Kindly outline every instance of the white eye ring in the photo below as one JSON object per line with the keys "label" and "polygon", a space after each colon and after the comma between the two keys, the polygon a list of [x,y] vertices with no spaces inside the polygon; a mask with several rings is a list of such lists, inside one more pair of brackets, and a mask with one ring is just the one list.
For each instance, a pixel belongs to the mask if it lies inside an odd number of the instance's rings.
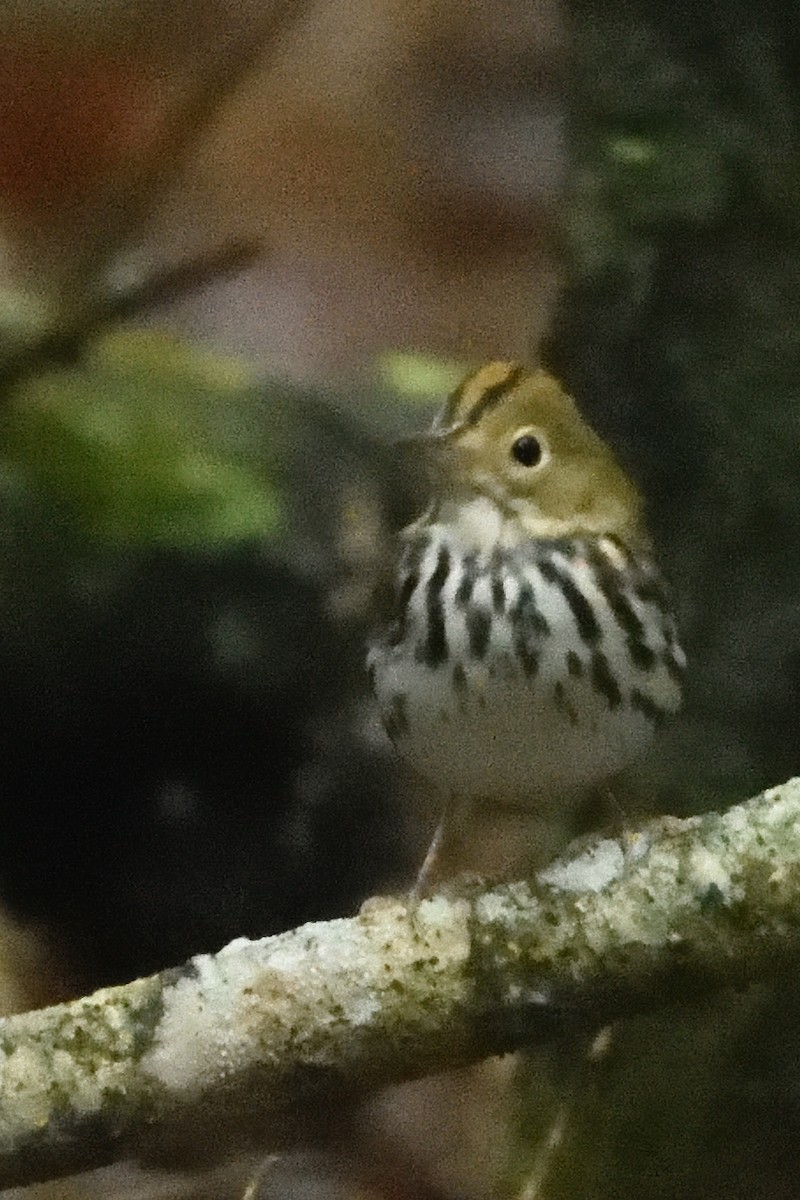
{"label": "white eye ring", "polygon": [[510,455],[515,464],[527,471],[539,468],[549,459],[549,450],[545,440],[538,429],[527,427],[516,431],[512,440],[510,448]]}

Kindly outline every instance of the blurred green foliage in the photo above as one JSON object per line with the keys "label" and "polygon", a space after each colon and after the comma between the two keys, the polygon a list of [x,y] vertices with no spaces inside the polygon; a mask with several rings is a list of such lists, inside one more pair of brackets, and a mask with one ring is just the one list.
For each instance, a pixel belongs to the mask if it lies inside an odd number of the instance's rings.
{"label": "blurred green foliage", "polygon": [[31,373],[14,391],[0,424],[1,455],[18,488],[21,482],[50,496],[54,503],[71,513],[76,527],[90,537],[135,544],[200,545],[267,537],[275,533],[280,523],[279,489],[263,462],[257,462],[241,433],[259,402],[254,377],[239,363],[193,349],[173,338],[144,331],[115,332],[88,346],[79,363]]}
{"label": "blurred green foliage", "polygon": [[416,401],[427,404],[440,404],[445,396],[457,386],[467,369],[465,364],[420,353],[396,351],[380,355],[377,364],[378,383],[394,394],[401,402]]}

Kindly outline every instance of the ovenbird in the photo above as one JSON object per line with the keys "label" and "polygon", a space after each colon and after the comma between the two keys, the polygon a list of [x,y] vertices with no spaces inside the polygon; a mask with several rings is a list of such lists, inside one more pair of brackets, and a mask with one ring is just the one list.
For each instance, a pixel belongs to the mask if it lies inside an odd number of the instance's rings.
{"label": "ovenbird", "polygon": [[456,810],[467,829],[476,805],[529,811],[541,851],[535,863],[562,846],[579,805],[644,751],[660,721],[679,707],[684,658],[646,531],[640,495],[610,450],[582,418],[574,402],[547,372],[494,361],[467,378],[453,393],[423,444],[433,463],[436,486],[432,505],[402,533],[392,623],[369,651],[369,672],[385,726],[399,752],[451,799],[418,884],[423,887]]}

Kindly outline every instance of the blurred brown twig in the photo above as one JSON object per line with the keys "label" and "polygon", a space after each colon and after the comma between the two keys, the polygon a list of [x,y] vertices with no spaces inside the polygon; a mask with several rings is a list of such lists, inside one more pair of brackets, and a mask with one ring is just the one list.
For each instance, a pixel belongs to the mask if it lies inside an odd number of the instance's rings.
{"label": "blurred brown twig", "polygon": [[86,342],[106,329],[229,275],[238,273],[257,259],[264,250],[260,242],[235,239],[209,251],[167,267],[126,288],[102,298],[81,314],[75,323],[47,333],[37,340],[13,352],[0,363],[0,396],[7,395],[20,381],[31,374],[77,361]]}

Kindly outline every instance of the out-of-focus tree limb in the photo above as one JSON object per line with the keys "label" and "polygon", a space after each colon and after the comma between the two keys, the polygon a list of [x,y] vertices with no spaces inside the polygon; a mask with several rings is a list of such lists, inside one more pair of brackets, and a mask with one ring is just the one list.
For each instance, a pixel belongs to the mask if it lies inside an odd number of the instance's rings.
{"label": "out-of-focus tree limb", "polygon": [[263,251],[263,246],[255,240],[232,239],[199,255],[188,258],[144,276],[115,292],[111,292],[82,311],[74,322],[33,337],[6,355],[0,354],[0,397],[7,395],[21,380],[34,373],[74,362],[91,338],[123,322],[232,274],[236,274],[251,265]]}
{"label": "out-of-focus tree limb", "polygon": [[319,923],[257,942],[236,941],[217,954],[197,956],[184,967],[64,1005],[0,1021],[0,1186],[6,1187],[87,1168],[131,1155],[222,1155],[255,1141],[273,1147],[303,1138],[319,1106],[339,1105],[373,1087],[460,1065],[549,1036],[554,1030],[587,1026],[763,976],[800,949],[800,780],[793,780],[721,815],[654,822],[636,835],[595,841],[542,873],[536,885],[518,883],[425,901],[414,908],[399,900],[373,900],[354,918]]}

